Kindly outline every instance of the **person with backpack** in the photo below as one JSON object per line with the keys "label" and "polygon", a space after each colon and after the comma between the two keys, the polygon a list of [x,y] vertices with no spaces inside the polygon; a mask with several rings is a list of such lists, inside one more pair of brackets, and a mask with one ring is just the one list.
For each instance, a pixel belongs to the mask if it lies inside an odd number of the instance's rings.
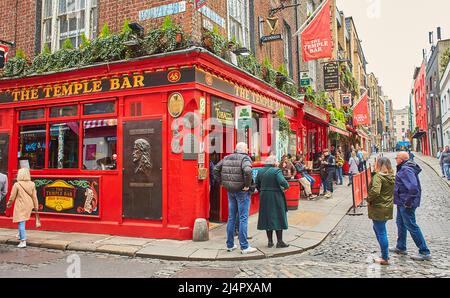
{"label": "person with backpack", "polygon": [[336,167],[337,181],[337,185],[343,185],[343,170],[344,160],[342,156],[342,153],[338,151],[336,157]]}
{"label": "person with backpack", "polygon": [[327,191],[324,196],[326,197],[324,198],[331,198],[333,194],[334,191],[333,186],[333,181],[336,171],[336,161],[335,157],[331,154],[329,149],[325,149],[324,152],[324,159],[322,162],[325,166],[327,169],[327,178],[326,176]]}
{"label": "person with backpack", "polygon": [[28,168],[22,168],[18,170],[17,178],[17,182],[13,185],[9,199],[6,207],[10,208],[14,202],[13,219],[13,223],[18,223],[19,237],[20,242],[17,247],[22,248],[26,248],[26,236],[25,223],[30,219],[31,213],[34,209],[37,213],[38,209],[38,205],[37,194],[35,183],[31,181],[30,172]]}
{"label": "person with backpack", "polygon": [[246,143],[241,142],[236,145],[236,150],[234,154],[227,156],[214,167],[214,175],[217,181],[220,181],[224,187],[228,192],[228,208],[229,212],[227,226],[227,251],[231,252],[238,248],[234,243],[234,238],[236,214],[239,214],[239,241],[242,254],[256,253],[257,249],[250,246],[248,242],[248,222],[250,203],[250,189],[253,177],[252,172],[252,161],[248,154],[248,147]]}
{"label": "person with backpack", "polygon": [[358,168],[359,172],[363,172],[364,170],[364,154],[361,148],[360,148],[358,144],[356,148],[357,152],[356,155],[359,161]]}

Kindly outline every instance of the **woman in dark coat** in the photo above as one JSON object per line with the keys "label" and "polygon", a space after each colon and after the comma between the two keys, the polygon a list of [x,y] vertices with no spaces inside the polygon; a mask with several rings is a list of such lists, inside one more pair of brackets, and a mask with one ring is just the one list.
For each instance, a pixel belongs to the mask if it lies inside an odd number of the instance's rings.
{"label": "woman in dark coat", "polygon": [[282,241],[282,231],[288,229],[287,212],[287,206],[284,192],[289,186],[281,171],[278,167],[275,155],[267,158],[265,163],[265,167],[259,170],[256,181],[257,187],[260,194],[260,204],[257,230],[266,230],[268,241],[268,247],[273,247],[273,231],[276,230],[277,240],[277,248],[282,248],[290,246]]}

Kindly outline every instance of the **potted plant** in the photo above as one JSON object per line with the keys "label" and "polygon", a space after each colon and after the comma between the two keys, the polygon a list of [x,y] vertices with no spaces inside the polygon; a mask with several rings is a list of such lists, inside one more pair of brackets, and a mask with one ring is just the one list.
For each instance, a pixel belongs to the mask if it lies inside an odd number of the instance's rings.
{"label": "potted plant", "polygon": [[26,74],[29,67],[29,64],[24,52],[20,49],[18,49],[16,53],[16,56],[8,60],[8,61],[5,66],[3,75],[6,77],[10,77],[21,76]]}

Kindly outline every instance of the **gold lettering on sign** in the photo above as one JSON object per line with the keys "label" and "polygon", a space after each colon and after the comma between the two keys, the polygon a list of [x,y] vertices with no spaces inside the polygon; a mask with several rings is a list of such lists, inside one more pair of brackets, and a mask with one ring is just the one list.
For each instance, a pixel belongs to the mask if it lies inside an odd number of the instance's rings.
{"label": "gold lettering on sign", "polygon": [[[80,82],[75,82],[50,85],[43,87],[20,88],[12,91],[11,94],[13,102],[17,102],[41,99],[45,98],[60,97],[85,94],[96,93],[104,91],[109,91],[146,87],[144,82],[145,78],[144,75],[135,75],[129,76],[116,77],[109,79],[109,86],[106,84],[109,89],[105,90],[103,84],[108,82],[107,79],[84,80]],[[243,96],[248,96],[244,90]]]}

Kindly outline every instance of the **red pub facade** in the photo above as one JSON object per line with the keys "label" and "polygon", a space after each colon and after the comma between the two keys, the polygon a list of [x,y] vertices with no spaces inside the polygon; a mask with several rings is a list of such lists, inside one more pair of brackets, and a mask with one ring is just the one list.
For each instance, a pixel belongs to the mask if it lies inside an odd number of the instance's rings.
{"label": "red pub facade", "polygon": [[[226,191],[210,181],[210,166],[234,150],[237,141],[246,141],[256,165],[278,143],[274,131],[275,111],[283,108],[293,131],[286,147],[291,154],[306,150],[305,137],[312,133],[316,134],[314,146],[320,149],[326,147],[326,124],[330,120],[313,112],[303,113],[303,102],[294,99],[198,47],[168,54],[98,65],[56,73],[0,80],[0,171],[8,174],[11,186],[19,168],[24,166],[29,167],[37,188],[42,225],[44,230],[95,233],[154,238],[191,239],[195,219],[202,218],[224,222],[228,215]],[[239,132],[234,126],[236,107],[250,106],[254,125]],[[0,208],[0,227],[16,227],[9,216],[13,210],[5,210],[5,199]],[[257,212],[259,203],[255,195],[252,199],[251,213]]]}

